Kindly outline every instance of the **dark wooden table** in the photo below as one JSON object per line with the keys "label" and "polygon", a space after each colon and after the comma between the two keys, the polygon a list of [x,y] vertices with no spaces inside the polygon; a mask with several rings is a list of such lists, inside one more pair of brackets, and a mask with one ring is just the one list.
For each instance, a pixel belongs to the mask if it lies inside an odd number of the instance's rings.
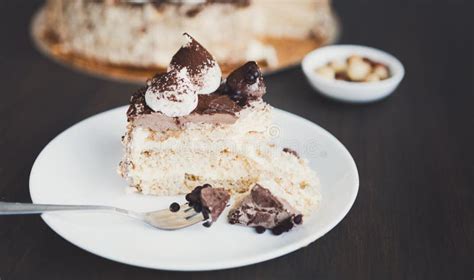
{"label": "dark wooden table", "polygon": [[[37,216],[0,217],[0,279],[229,279],[474,279],[474,112],[473,67],[474,57],[473,0],[428,1],[336,0],[335,7],[342,19],[343,31],[341,42],[368,45],[383,49],[399,57],[406,67],[406,77],[394,95],[383,101],[368,105],[350,105],[333,102],[320,97],[308,85],[300,69],[296,68],[267,77],[269,92],[266,99],[275,106],[298,114],[323,126],[340,139],[353,155],[360,171],[360,191],[354,206],[346,218],[323,238],[305,248],[280,258],[251,266],[221,271],[188,273],[148,270],[113,262],[88,253],[70,244],[55,233]],[[2,0],[0,4],[0,180],[0,199],[10,201],[30,201],[28,186],[29,172],[34,160],[43,147],[56,135],[73,124],[89,116],[126,103],[135,85],[97,79],[65,68],[43,57],[33,47],[28,30],[30,18],[42,2],[34,1]]]}

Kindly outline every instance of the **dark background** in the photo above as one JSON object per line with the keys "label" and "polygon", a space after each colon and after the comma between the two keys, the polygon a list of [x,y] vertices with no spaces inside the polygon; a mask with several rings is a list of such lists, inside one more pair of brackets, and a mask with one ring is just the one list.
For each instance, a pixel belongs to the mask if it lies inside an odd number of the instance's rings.
{"label": "dark background", "polygon": [[[324,237],[307,247],[280,258],[251,266],[221,271],[188,273],[147,270],[109,261],[86,252],[68,243],[47,227],[38,216],[0,217],[0,276],[2,280],[19,279],[257,279],[474,279],[474,144],[473,37],[473,0],[423,1],[340,0],[333,3],[342,20],[343,31],[340,43],[363,44],[383,49],[397,56],[405,65],[406,75],[398,90],[386,100],[368,105],[348,105],[326,100],[314,92],[307,83],[300,68],[296,68],[266,77],[269,93],[265,99],[274,106],[296,113],[319,124],[335,135],[352,153],[360,172],[360,190],[353,208],[344,220]],[[42,1],[2,0],[0,6],[0,200],[29,202],[28,177],[34,160],[44,146],[59,133],[73,124],[91,115],[125,104],[136,86],[94,78],[63,67],[45,58],[34,49],[29,34],[29,20]]]}

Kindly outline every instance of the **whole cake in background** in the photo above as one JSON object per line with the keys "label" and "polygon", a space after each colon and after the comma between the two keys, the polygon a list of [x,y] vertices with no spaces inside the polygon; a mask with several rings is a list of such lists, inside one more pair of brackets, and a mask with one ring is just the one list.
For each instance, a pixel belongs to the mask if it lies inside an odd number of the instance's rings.
{"label": "whole cake in background", "polygon": [[152,0],[144,4],[133,4],[120,0],[93,1],[89,0],[47,0],[37,22],[37,36],[56,56],[96,71],[106,70],[112,66],[122,67],[137,74],[147,74],[165,70],[173,53],[181,44],[180,33],[188,32],[199,39],[215,56],[225,74],[248,60],[257,61],[265,69],[275,69],[297,63],[310,50],[334,40],[337,28],[331,8],[329,0],[298,0],[284,1],[262,0],[197,0],[187,1],[167,0]]}
{"label": "whole cake in background", "polygon": [[[272,107],[261,99],[267,92],[259,66],[254,62],[247,62],[231,72],[226,79],[222,79],[221,70],[213,56],[199,43],[188,34],[184,34],[186,42],[172,58],[166,73],[157,74],[132,96],[127,115],[128,120],[127,131],[123,138],[125,153],[119,167],[119,174],[126,179],[132,190],[149,195],[175,195],[188,193],[198,186],[207,184],[244,196],[257,184],[286,202],[270,211],[287,214],[276,214],[270,217],[277,219],[293,217],[300,213],[308,213],[319,201],[319,181],[315,173],[304,159],[291,149],[279,147],[272,143]],[[238,218],[246,211],[240,211],[240,216],[234,213],[233,222],[242,224],[247,220]],[[269,210],[265,203],[263,208],[257,208],[265,211]],[[263,193],[257,187],[257,195]],[[247,214],[255,216],[255,211]],[[259,224],[254,221],[250,226]],[[284,209],[287,204],[292,206]]]}

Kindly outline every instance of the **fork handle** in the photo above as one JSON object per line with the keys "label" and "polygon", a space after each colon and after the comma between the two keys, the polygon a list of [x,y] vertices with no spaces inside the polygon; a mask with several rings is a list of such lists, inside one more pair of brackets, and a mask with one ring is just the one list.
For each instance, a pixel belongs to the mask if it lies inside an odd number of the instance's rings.
{"label": "fork handle", "polygon": [[47,212],[58,211],[81,211],[88,210],[115,211],[119,210],[117,208],[106,206],[80,205],[60,205],[42,204],[22,203],[0,202],[0,215],[11,215],[34,214],[39,214]]}

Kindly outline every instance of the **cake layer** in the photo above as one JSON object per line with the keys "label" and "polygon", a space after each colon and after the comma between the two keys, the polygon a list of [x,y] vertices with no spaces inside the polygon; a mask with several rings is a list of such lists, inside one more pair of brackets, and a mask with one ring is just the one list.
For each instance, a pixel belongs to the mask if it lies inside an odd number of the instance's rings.
{"label": "cake layer", "polygon": [[[191,188],[195,187],[194,183],[210,183],[217,187],[222,185],[224,181],[229,184],[233,184],[228,180],[243,180],[256,176],[247,174],[251,171],[250,166],[238,157],[249,147],[254,147],[267,142],[270,136],[267,130],[271,123],[271,107],[264,102],[258,101],[238,112],[235,117],[235,122],[228,124],[224,123],[188,122],[184,123],[180,126],[168,127],[163,130],[158,124],[162,125],[164,116],[158,113],[143,115],[130,122],[124,140],[126,152],[120,168],[121,175],[126,177],[132,186],[136,187],[145,193],[158,194],[175,194],[189,191],[185,185]],[[205,176],[208,181],[203,182]],[[216,184],[220,179],[222,183]]]}

